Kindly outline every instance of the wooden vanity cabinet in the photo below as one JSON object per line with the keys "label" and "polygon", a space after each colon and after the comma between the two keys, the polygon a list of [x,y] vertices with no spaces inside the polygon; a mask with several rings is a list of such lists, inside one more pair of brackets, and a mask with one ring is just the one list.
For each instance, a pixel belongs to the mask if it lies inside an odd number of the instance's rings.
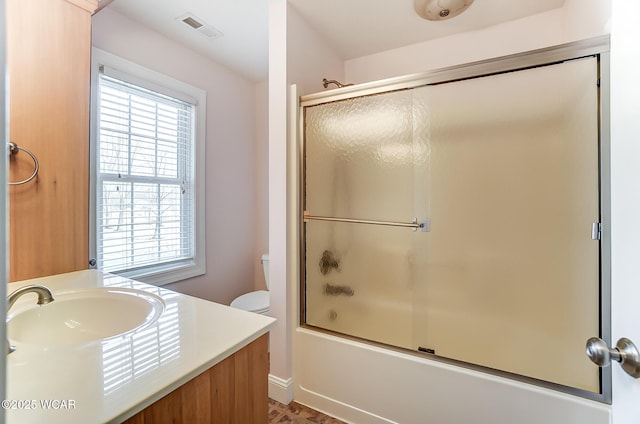
{"label": "wooden vanity cabinet", "polygon": [[264,424],[268,422],[268,374],[269,370],[268,347],[268,335],[263,335],[258,339],[152,404],[124,422],[128,424],[162,424],[166,423],[221,424]]}
{"label": "wooden vanity cabinet", "polygon": [[[7,61],[9,76],[9,140],[29,150],[37,157],[40,167],[37,177],[26,184],[9,186],[9,281],[16,281],[88,268],[89,152],[91,17],[97,6],[97,0],[6,0],[7,29]],[[24,152],[20,151],[15,155],[11,155],[9,166],[9,181],[20,181],[29,177],[34,171],[34,161]]]}

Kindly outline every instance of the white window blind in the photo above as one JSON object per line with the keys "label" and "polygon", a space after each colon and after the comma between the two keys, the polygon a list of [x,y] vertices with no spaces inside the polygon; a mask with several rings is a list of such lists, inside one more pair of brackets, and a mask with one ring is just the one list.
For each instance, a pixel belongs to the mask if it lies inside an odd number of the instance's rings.
{"label": "white window blind", "polygon": [[194,238],[194,169],[195,105],[191,103],[137,86],[123,80],[101,73],[99,79],[97,108],[96,213],[96,236],[98,267],[109,272],[129,271],[167,266],[193,260],[195,253]]}

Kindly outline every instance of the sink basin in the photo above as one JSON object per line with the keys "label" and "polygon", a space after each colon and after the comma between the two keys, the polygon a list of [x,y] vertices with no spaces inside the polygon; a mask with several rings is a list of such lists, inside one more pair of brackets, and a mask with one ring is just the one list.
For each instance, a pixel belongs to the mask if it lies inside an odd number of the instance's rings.
{"label": "sink basin", "polygon": [[159,296],[140,290],[121,288],[94,288],[55,293],[55,301],[39,306],[29,301],[16,304],[8,317],[7,326],[7,336],[12,343],[36,344],[46,346],[75,344],[104,339],[125,334],[150,325],[158,319],[164,310],[164,301]]}

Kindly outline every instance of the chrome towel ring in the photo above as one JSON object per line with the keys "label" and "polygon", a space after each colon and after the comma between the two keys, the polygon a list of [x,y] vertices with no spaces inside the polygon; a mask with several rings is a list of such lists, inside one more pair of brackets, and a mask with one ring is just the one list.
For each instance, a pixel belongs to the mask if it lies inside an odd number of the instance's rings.
{"label": "chrome towel ring", "polygon": [[16,154],[21,150],[28,154],[32,158],[34,162],[34,171],[32,175],[26,179],[20,181],[12,182],[8,182],[9,185],[19,185],[27,183],[33,180],[37,176],[39,169],[39,164],[38,160],[34,154],[29,150],[19,146],[13,142],[9,142],[9,152],[12,156]]}

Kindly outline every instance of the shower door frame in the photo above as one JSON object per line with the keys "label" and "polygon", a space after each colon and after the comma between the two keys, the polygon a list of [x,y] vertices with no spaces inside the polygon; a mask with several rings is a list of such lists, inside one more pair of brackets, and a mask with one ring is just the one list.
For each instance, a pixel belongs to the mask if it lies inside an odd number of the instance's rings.
{"label": "shower door frame", "polygon": [[600,393],[593,392],[456,360],[427,354],[324,329],[306,323],[305,258],[305,159],[304,108],[331,102],[430,85],[434,85],[540,67],[588,57],[596,57],[598,65],[598,137],[599,167],[600,247],[600,302],[599,317],[600,335],[595,335],[611,345],[611,232],[610,145],[610,67],[609,62],[610,38],[608,35],[546,48],[404,76],[359,84],[307,95],[300,96],[297,100],[297,138],[299,142],[299,170],[300,174],[298,216],[300,275],[299,287],[300,327],[335,335],[340,337],[383,347],[401,352],[499,376],[610,404],[612,403],[612,367],[600,368]]}

